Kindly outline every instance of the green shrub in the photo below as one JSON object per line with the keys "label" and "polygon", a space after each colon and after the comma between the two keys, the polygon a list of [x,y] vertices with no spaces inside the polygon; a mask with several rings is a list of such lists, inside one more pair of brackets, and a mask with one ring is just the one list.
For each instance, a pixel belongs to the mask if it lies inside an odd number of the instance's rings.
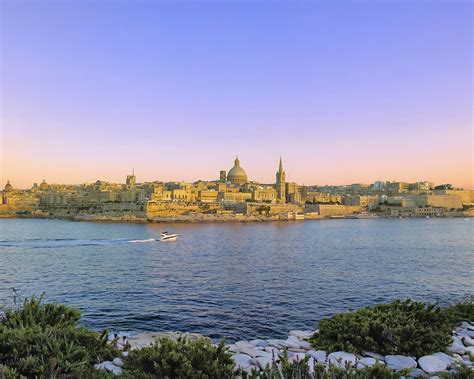
{"label": "green shrub", "polygon": [[123,377],[128,378],[144,379],[151,378],[231,378],[234,371],[234,363],[222,341],[218,346],[214,346],[205,338],[189,341],[184,338],[179,338],[175,341],[170,339],[159,339],[152,346],[130,351],[128,356],[124,360],[124,368]]}
{"label": "green shrub", "polygon": [[470,298],[455,305],[452,305],[443,309],[452,325],[456,325],[458,323],[463,321],[467,321],[474,324],[474,298]]}
{"label": "green shrub", "polygon": [[91,365],[101,360],[113,358],[115,352],[107,342],[107,333],[98,334],[76,325],[81,313],[76,309],[54,304],[43,304],[43,295],[39,298],[33,297],[24,301],[19,309],[7,310],[0,320],[0,363],[4,365],[5,377],[18,378],[22,376],[29,378],[82,377],[97,377]]}
{"label": "green shrub", "polygon": [[333,351],[342,350],[360,354],[364,351],[374,351],[381,354],[398,354],[420,356],[439,351],[444,351],[450,343],[454,317],[454,311],[449,315],[439,307],[409,300],[404,301],[396,300],[391,303],[372,306],[349,312],[337,314],[331,318],[323,319],[319,324],[319,333],[315,333],[310,340],[315,348]]}

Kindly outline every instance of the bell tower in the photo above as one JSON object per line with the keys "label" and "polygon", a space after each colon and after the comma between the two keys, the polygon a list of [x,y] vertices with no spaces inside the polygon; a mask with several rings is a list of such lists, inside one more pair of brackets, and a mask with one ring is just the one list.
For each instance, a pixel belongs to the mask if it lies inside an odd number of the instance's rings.
{"label": "bell tower", "polygon": [[283,171],[282,160],[280,156],[279,169],[276,174],[276,182],[277,200],[280,202],[286,202],[286,174],[284,170]]}

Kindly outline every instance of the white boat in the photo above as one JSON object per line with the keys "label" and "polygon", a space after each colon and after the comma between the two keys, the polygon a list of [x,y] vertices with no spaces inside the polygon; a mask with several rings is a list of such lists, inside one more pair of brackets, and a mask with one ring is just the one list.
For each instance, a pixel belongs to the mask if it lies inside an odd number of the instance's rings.
{"label": "white boat", "polygon": [[171,233],[164,231],[166,232],[161,232],[160,237],[160,241],[164,242],[167,241],[174,241],[178,239],[179,234],[175,234]]}

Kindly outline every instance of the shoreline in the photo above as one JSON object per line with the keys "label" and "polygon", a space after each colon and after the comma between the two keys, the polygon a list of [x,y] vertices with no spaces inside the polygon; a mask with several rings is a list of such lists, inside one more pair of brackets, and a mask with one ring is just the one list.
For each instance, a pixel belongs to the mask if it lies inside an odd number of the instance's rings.
{"label": "shoreline", "polygon": [[291,222],[320,221],[349,220],[353,220],[402,219],[471,219],[473,216],[460,215],[456,216],[426,217],[396,217],[385,215],[378,215],[374,217],[355,217],[351,215],[343,217],[315,217],[299,219],[286,219],[274,217],[259,217],[255,216],[235,217],[223,216],[225,217],[201,217],[204,215],[192,215],[195,217],[184,217],[153,219],[147,219],[135,217],[118,217],[108,216],[102,217],[74,216],[70,217],[56,216],[30,215],[0,215],[0,219],[32,219],[55,220],[59,220],[75,222],[91,222],[109,224],[214,224],[261,223],[282,222],[286,223]]}

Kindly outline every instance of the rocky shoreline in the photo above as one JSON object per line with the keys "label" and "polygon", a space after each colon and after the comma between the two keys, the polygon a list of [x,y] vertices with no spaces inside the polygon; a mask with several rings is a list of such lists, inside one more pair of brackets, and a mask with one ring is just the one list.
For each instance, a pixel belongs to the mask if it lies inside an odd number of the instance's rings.
{"label": "rocky shoreline", "polygon": [[[321,350],[315,350],[308,341],[311,335],[319,331],[297,330],[290,331],[287,339],[263,339],[243,340],[225,345],[231,354],[236,368],[240,368],[249,374],[253,372],[262,372],[269,365],[275,364],[281,369],[280,359],[287,353],[289,363],[306,360],[311,373],[318,364],[327,368],[331,366],[342,368],[352,367],[357,369],[361,369],[378,364],[386,366],[395,371],[405,370],[409,372],[407,377],[430,378],[437,378],[443,374],[454,374],[462,365],[471,370],[474,379],[474,325],[464,322],[452,332],[452,343],[445,352],[438,352],[420,357],[415,357],[399,355],[382,355],[375,352],[366,352],[362,355],[341,351],[332,352]],[[193,333],[171,332],[161,332],[153,333],[149,332],[127,338],[131,349],[140,349],[148,346],[160,338],[170,338],[175,340],[181,336],[189,339],[208,338],[199,334]],[[98,370],[104,370],[120,376],[123,363],[122,357],[117,357],[112,361],[105,361],[94,366]],[[125,350],[123,356],[129,355]]]}

